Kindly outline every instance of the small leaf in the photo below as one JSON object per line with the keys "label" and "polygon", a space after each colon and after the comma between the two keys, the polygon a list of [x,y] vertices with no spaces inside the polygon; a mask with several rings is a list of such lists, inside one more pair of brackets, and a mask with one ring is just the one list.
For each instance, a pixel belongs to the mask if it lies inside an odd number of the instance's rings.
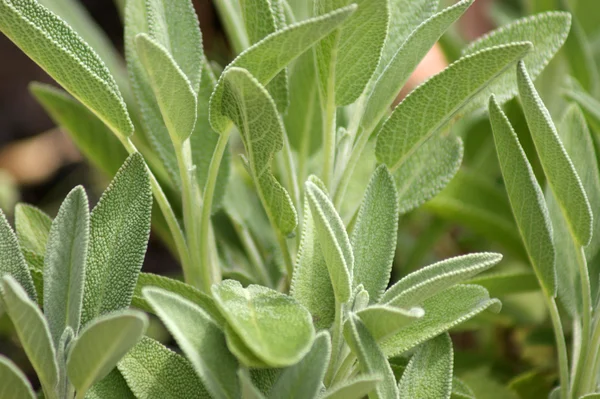
{"label": "small leaf", "polygon": [[423,317],[424,313],[421,308],[413,308],[409,310],[390,306],[380,305],[373,305],[357,312],[357,316],[359,317],[376,341],[382,340],[396,333],[407,325],[419,318]]}
{"label": "small leaf", "polygon": [[91,213],[90,232],[90,243],[88,253],[88,261],[86,265],[82,326],[98,316],[126,308],[130,305],[139,272],[145,255],[150,229],[152,194],[147,168],[140,153],[134,153],[126,161]]}
{"label": "small leaf", "polygon": [[0,5],[0,30],[69,92],[88,107],[116,133],[126,137],[131,136],[134,129],[121,94],[113,78],[104,63],[88,44],[83,41],[64,21],[34,0],[17,1],[13,0],[1,0]]}
{"label": "small leaf", "polygon": [[421,269],[408,275],[399,281],[387,290],[381,299],[381,303],[394,306],[409,307],[422,304],[428,298],[454,285],[471,278],[497,264],[502,259],[502,255],[494,253],[475,253],[467,255],[451,258],[434,264]]}
{"label": "small leaf", "polygon": [[7,313],[11,319],[20,342],[39,379],[43,389],[47,392],[53,392],[58,383],[58,366],[56,362],[56,352],[53,345],[48,325],[36,303],[29,297],[25,291],[11,275],[5,275],[1,282],[1,289],[4,306]]}
{"label": "small leaf", "polygon": [[149,286],[142,291],[144,295],[174,338],[183,352],[191,363],[210,394],[217,399],[226,398],[235,399],[241,394],[236,372],[238,364],[234,356],[228,351],[223,333],[215,322],[201,308],[189,301],[167,291]]}
{"label": "small leaf", "polygon": [[254,355],[270,366],[279,367],[289,366],[298,362],[309,350],[314,338],[314,330],[310,314],[292,298],[265,287],[251,285],[244,289],[238,281],[226,280],[220,284],[213,286],[212,291],[215,302],[232,328]]}
{"label": "small leaf", "polygon": [[70,192],[62,204],[52,224],[48,239],[44,268],[43,290],[44,294],[44,312],[46,316],[55,347],[58,348],[58,344],[65,329],[70,327],[76,335],[79,329],[80,323],[85,275],[85,264],[87,258],[90,220],[88,199],[83,187],[79,186]]}
{"label": "small leaf", "polygon": [[363,374],[351,379],[347,380],[335,385],[325,392],[323,399],[361,399],[368,395],[382,380],[378,374]]}
{"label": "small leaf", "polygon": [[144,336],[119,362],[118,369],[123,376],[131,390],[137,399],[174,399],[211,398],[190,363],[183,357],[167,348],[157,341]]}
{"label": "small leaf", "polygon": [[452,388],[453,362],[453,353],[452,342],[447,332],[433,339],[428,341],[420,346],[411,359],[399,383],[400,397],[404,398],[425,399],[433,398],[446,399],[450,399]]}
{"label": "small leaf", "polygon": [[354,266],[354,258],[351,245],[343,223],[336,211],[334,206],[325,193],[316,185],[310,181],[306,183],[306,193],[311,210],[322,251],[329,273],[336,299],[340,303],[344,303],[349,299],[351,294],[352,274]]}
{"label": "small leaf", "polygon": [[92,386],[92,387],[85,396],[86,399],[103,399],[108,398],[131,399],[137,399],[131,391],[121,373],[115,368],[103,379]]}
{"label": "small leaf", "polygon": [[108,375],[122,357],[140,340],[148,325],[148,319],[146,315],[136,311],[127,310],[121,312],[105,315],[95,319],[86,326],[71,344],[67,360],[67,373],[70,381],[74,386],[79,394],[88,391],[93,384],[101,380]]}
{"label": "small leaf", "polygon": [[357,316],[351,314],[344,325],[344,336],[352,351],[358,359],[362,372],[370,374],[377,373],[381,375],[382,380],[369,395],[370,398],[398,398],[398,391],[394,374],[384,354],[377,344],[375,340],[364,325]]}
{"label": "small leaf", "polygon": [[515,294],[537,291],[541,288],[534,272],[528,271],[503,272],[484,274],[468,281],[469,284],[474,284],[482,286],[489,292],[490,296],[497,297]]}
{"label": "small leaf", "polygon": [[[381,128],[377,141],[376,151],[377,159],[387,165],[393,173],[424,143],[443,127],[476,95],[507,69],[531,50],[531,43],[515,43],[508,45],[490,48],[461,59],[416,89],[399,104]],[[444,100],[431,103],[431,98]]]}
{"label": "small leaf", "polygon": [[398,197],[393,179],[386,167],[382,165],[376,169],[370,181],[358,214],[356,222],[352,232],[351,240],[352,252],[354,256],[353,287],[362,284],[369,294],[371,302],[377,302],[383,293],[389,282],[392,265],[396,247],[398,223]]}
{"label": "small leaf", "polygon": [[34,268],[38,270],[43,270],[46,247],[52,219],[45,213],[39,209],[33,206],[21,203],[16,205],[15,212],[15,225],[16,233],[21,250],[30,268]]}
{"label": "small leaf", "polygon": [[555,296],[557,284],[556,276],[554,247],[552,237],[552,227],[550,223],[548,212],[541,189],[536,179],[530,164],[508,119],[493,96],[490,100],[489,111],[498,157],[512,209],[521,235],[533,267],[544,290],[550,295]]}
{"label": "small leaf", "polygon": [[31,385],[27,378],[19,368],[9,359],[0,355],[0,380],[2,383],[0,386],[0,397],[8,399],[12,398],[17,399],[35,399],[36,397]]}

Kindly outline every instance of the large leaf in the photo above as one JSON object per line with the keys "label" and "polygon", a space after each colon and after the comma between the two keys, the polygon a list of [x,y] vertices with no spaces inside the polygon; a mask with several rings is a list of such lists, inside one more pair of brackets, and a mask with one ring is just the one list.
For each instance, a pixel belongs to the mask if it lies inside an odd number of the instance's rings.
{"label": "large leaf", "polygon": [[152,193],[147,168],[142,157],[138,152],[129,157],[103,195],[91,214],[90,233],[90,242],[86,267],[82,325],[86,324],[95,317],[128,307],[131,301],[138,276],[145,254],[150,231],[152,200]]}
{"label": "large leaf", "polygon": [[19,399],[35,399],[36,397],[31,385],[21,370],[9,359],[3,356],[0,356],[0,381],[3,381],[0,385],[0,397],[10,399],[10,398]]}
{"label": "large leaf", "polygon": [[116,133],[125,136],[130,136],[134,129],[121,94],[112,76],[103,62],[90,46],[86,43],[60,18],[34,0],[1,0],[0,5],[0,30],[75,97],[87,106]]}
{"label": "large leaf", "polygon": [[21,250],[29,266],[38,270],[43,270],[47,242],[52,220],[48,215],[39,209],[33,206],[25,204],[18,204],[15,208],[15,225],[16,233]]}
{"label": "large leaf", "polygon": [[115,368],[103,379],[94,385],[88,392],[85,397],[87,399],[103,399],[108,398],[131,399],[137,399],[131,391],[121,373]]}
{"label": "large leaf", "polygon": [[347,380],[333,386],[325,392],[323,399],[362,399],[372,391],[374,390],[377,385],[382,381],[378,374],[363,374],[351,379]]}
{"label": "large leaf", "polygon": [[428,298],[454,285],[471,278],[476,275],[490,268],[502,260],[502,255],[494,253],[476,253],[448,259],[421,269],[408,275],[399,281],[387,290],[381,299],[381,303],[403,307],[409,307],[421,304]]}
{"label": "large leaf", "polygon": [[88,200],[83,187],[79,186],[69,193],[61,206],[57,215],[52,224],[49,235],[44,267],[43,291],[44,295],[44,312],[48,322],[54,345],[58,348],[58,344],[65,329],[69,327],[77,334],[80,323],[85,275],[85,264],[87,259],[90,217]]}
{"label": "large leaf", "polygon": [[548,212],[540,186],[536,179],[531,166],[508,119],[493,96],[490,100],[489,111],[497,152],[504,180],[515,219],[533,267],[544,290],[554,297],[557,288],[554,247],[552,237],[552,227],[550,223]]}
{"label": "large leaf", "polygon": [[237,361],[227,348],[224,335],[215,322],[201,308],[189,301],[167,291],[152,287],[143,289],[144,295],[173,336],[203,382],[207,390],[216,399],[227,398],[232,399],[240,397],[240,389],[236,373],[238,365]]}
{"label": "large leaf", "polygon": [[[496,78],[531,50],[532,45],[528,43],[515,43],[491,48],[461,59],[416,89],[399,104],[381,128],[377,141],[376,154],[379,161],[384,163],[394,172],[422,145],[449,122],[472,98],[486,87]],[[432,97],[439,101],[431,101]]]}
{"label": "large leaf", "polygon": [[211,398],[190,363],[183,357],[167,348],[157,341],[144,336],[119,362],[118,369],[137,399],[174,399]]}
{"label": "large leaf", "polygon": [[408,310],[396,307],[383,305],[373,305],[357,312],[358,316],[372,335],[375,340],[379,341],[388,337],[396,333],[407,325],[419,318],[423,317],[424,313],[421,308],[412,308]]}
{"label": "large leaf", "polygon": [[428,341],[420,346],[411,359],[399,383],[399,390],[401,398],[427,399],[431,398],[450,399],[452,391],[453,359],[453,353],[452,342],[448,334],[444,333],[433,339]]}
{"label": "large leaf", "polygon": [[84,328],[75,340],[71,343],[67,361],[67,373],[70,381],[74,386],[78,393],[87,392],[92,385],[106,377],[117,364],[120,359],[140,340],[148,325],[148,319],[146,315],[140,312],[128,310],[103,316],[95,319]]}
{"label": "large leaf", "polygon": [[291,297],[265,287],[254,285],[243,288],[239,282],[231,280],[226,280],[220,284],[213,286],[212,291],[215,302],[230,325],[253,354],[270,366],[277,367],[283,367],[295,364],[308,352],[314,339],[314,330],[309,312]]}

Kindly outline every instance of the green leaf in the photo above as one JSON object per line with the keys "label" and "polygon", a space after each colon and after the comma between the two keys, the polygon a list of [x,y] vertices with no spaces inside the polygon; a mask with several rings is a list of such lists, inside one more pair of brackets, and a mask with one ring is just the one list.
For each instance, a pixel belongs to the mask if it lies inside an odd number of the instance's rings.
{"label": "green leaf", "polygon": [[64,21],[34,0],[17,1],[13,0],[1,0],[0,5],[0,30],[70,93],[88,107],[116,133],[126,137],[132,135],[134,129],[121,94],[113,78],[104,63],[88,44],[83,41]]}
{"label": "green leaf", "polygon": [[103,379],[95,384],[93,386],[88,392],[85,397],[87,399],[103,399],[108,398],[131,399],[137,399],[131,391],[121,373],[115,368]]}
{"label": "green leaf", "polygon": [[22,346],[38,377],[45,392],[49,393],[53,392],[58,383],[58,366],[56,362],[56,352],[53,345],[48,325],[42,313],[35,302],[31,299],[15,278],[6,274],[2,279],[1,286],[2,296],[5,309],[13,324],[17,335]]}
{"label": "green leaf", "polygon": [[95,317],[126,308],[130,305],[137,279],[145,254],[150,231],[152,200],[152,193],[147,168],[142,157],[138,152],[129,157],[103,195],[91,214],[90,233],[90,242],[86,267],[83,311],[81,324],[85,325]]}
{"label": "green leaf", "polygon": [[354,256],[353,283],[354,288],[361,283],[369,294],[371,302],[377,302],[383,293],[389,282],[393,260],[396,248],[398,221],[398,197],[393,178],[385,166],[381,165],[374,173],[369,183],[352,232],[351,240],[352,252]]}
{"label": "green leaf", "polygon": [[566,91],[565,96],[569,99],[576,102],[583,110],[591,125],[596,128],[600,127],[600,102],[590,95],[582,90],[578,88],[573,88]]}
{"label": "green leaf", "polygon": [[92,385],[106,377],[117,364],[120,359],[140,340],[148,325],[148,319],[146,315],[137,311],[127,310],[121,312],[105,315],[95,319],[86,326],[71,344],[67,360],[67,372],[70,382],[74,385],[79,396],[82,392],[87,392]]}
{"label": "green leaf", "polygon": [[254,355],[270,366],[279,367],[289,366],[298,362],[309,351],[314,339],[314,330],[309,312],[291,297],[265,287],[254,285],[243,288],[239,282],[231,280],[227,280],[218,285],[214,285],[212,289],[213,297],[217,306],[234,331]]}
{"label": "green leaf", "polygon": [[242,368],[238,372],[238,377],[240,381],[241,385],[241,399],[265,399],[265,397],[262,393],[253,383],[250,376],[246,374]]}
{"label": "green leaf", "polygon": [[361,399],[368,395],[381,381],[381,377],[377,374],[363,374],[335,385],[325,392],[323,399]]}
{"label": "green leaf", "polygon": [[354,258],[350,241],[343,223],[336,211],[334,206],[325,193],[316,185],[309,181],[306,184],[306,193],[314,220],[316,230],[323,255],[324,256],[336,299],[340,303],[344,303],[350,298],[352,287],[352,274],[354,266]]}
{"label": "green leaf", "polygon": [[351,314],[344,325],[344,336],[353,353],[355,354],[359,361],[361,371],[368,374],[377,373],[381,376],[382,380],[369,395],[370,398],[398,398],[398,391],[394,374],[384,354],[373,337],[364,325],[356,315]]}
{"label": "green leaf", "polygon": [[554,296],[557,288],[554,247],[552,237],[552,227],[550,223],[548,211],[542,192],[530,164],[508,119],[501,109],[494,97],[490,97],[489,112],[499,160],[506,187],[517,225],[533,267],[543,289],[550,295]]}
{"label": "green leaf", "polygon": [[[463,0],[452,6],[447,8],[424,21],[411,33],[403,44],[398,43],[397,51],[383,60],[384,64],[379,67],[380,71],[374,76],[375,82],[368,92],[366,101],[365,110],[361,120],[361,126],[366,135],[373,131],[377,124],[386,114],[413,71],[441,36],[470,6],[474,0]],[[401,22],[392,19],[392,26]],[[402,3],[402,1],[393,1],[390,3]]]}
{"label": "green leaf", "polygon": [[565,53],[571,72],[580,84],[584,87],[587,92],[598,94],[600,87],[600,72],[597,64],[594,58],[594,50],[590,41],[583,30],[581,25],[575,16],[573,16],[571,30],[564,45]]}
{"label": "green leaf", "polygon": [[80,324],[85,274],[85,266],[88,250],[89,228],[90,219],[88,199],[83,187],[79,186],[71,191],[62,204],[55,219],[52,223],[48,239],[43,274],[44,312],[48,322],[54,345],[58,348],[58,344],[65,329],[69,327],[77,334]]}
{"label": "green leaf", "polygon": [[357,312],[357,316],[359,317],[376,341],[382,340],[396,333],[407,325],[419,318],[423,317],[424,313],[421,308],[413,308],[409,310],[390,306],[380,305],[373,305]]}
{"label": "green leaf", "polygon": [[8,222],[2,210],[0,210],[0,252],[3,256],[0,256],[0,278],[8,275],[14,278],[18,283],[27,293],[31,299],[36,300],[37,298],[36,290],[26,262],[20,250],[18,241],[16,236]]}
{"label": "green leaf", "polygon": [[[531,50],[531,43],[515,43],[484,50],[459,60],[445,70],[417,88],[399,104],[381,128],[377,141],[376,151],[377,159],[385,164],[394,172],[407,161],[412,154],[445,125],[476,95],[507,69]],[[432,103],[432,98],[441,100]]]}
{"label": "green leaf", "polygon": [[482,286],[489,292],[490,296],[497,297],[509,295],[536,291],[540,289],[539,283],[534,273],[530,271],[516,271],[512,272],[501,272],[482,275],[468,281],[469,284],[474,284]]}
{"label": "green leaf", "polygon": [[210,110],[210,121],[214,130],[223,133],[228,127],[228,117],[223,114],[222,108],[225,72],[234,67],[247,69],[262,85],[266,85],[290,62],[303,53],[337,27],[344,21],[356,10],[356,6],[352,5],[315,18],[291,25],[268,36],[242,53],[233,61],[229,65],[221,76],[211,99]]}
{"label": "green leaf", "polygon": [[[526,41],[532,43],[533,49],[523,59],[530,76],[534,79],[539,75],[563,44],[568,36],[571,24],[571,15],[564,12],[546,12],[521,19],[513,22],[485,35],[471,44],[463,50],[463,55],[471,55],[489,47],[509,44],[518,41]],[[499,103],[503,103],[514,97],[517,93],[516,75],[511,71],[507,71],[472,101],[470,109],[480,108],[492,93],[496,95]]]}
{"label": "green leaf", "polygon": [[0,380],[2,383],[0,386],[0,397],[10,399],[10,398],[19,399],[35,399],[36,397],[31,385],[21,370],[9,359],[3,356],[0,356]]}
{"label": "green leaf", "polygon": [[444,333],[428,341],[420,346],[412,357],[399,383],[399,387],[400,397],[404,398],[425,399],[431,398],[450,399],[452,388],[453,362],[453,353],[452,342],[448,333]]}
{"label": "green leaf", "polygon": [[320,391],[325,373],[330,360],[331,350],[331,346],[329,334],[325,332],[322,332],[317,335],[309,352],[296,364],[285,369],[278,378],[271,390],[268,397],[273,399],[282,398],[309,399],[315,398]]}
{"label": "green leaf", "polygon": [[181,349],[193,366],[196,372],[200,377],[209,393],[215,398],[238,398],[240,394],[240,389],[236,373],[238,363],[234,356],[228,351],[223,333],[207,313],[198,306],[189,301],[167,291],[158,288],[148,287],[143,290],[144,295],[175,339]]}
{"label": "green leaf", "polygon": [[175,145],[178,145],[190,137],[195,126],[197,105],[196,93],[191,83],[169,53],[166,48],[146,34],[140,33],[135,39],[139,58],[144,68],[160,109],[164,122]]}
{"label": "green leaf", "polygon": [[241,364],[248,368],[255,369],[265,369],[269,367],[269,365],[255,355],[246,345],[242,339],[233,329],[228,323],[224,328],[226,338],[227,346],[231,353],[234,354]]}
{"label": "green leaf", "polygon": [[457,285],[443,291],[436,295],[427,299],[423,302],[424,316],[408,325],[393,336],[383,341],[381,346],[385,354],[389,357],[398,355],[460,324],[487,309],[498,312],[502,304],[496,299],[490,299],[488,292],[482,287],[471,285]]}
{"label": "green leaf", "polygon": [[[248,71],[238,68],[230,68],[222,75],[223,87],[223,92],[221,112],[232,120],[240,131],[249,161],[249,169],[264,207],[272,224],[284,235],[290,234],[297,227],[297,215],[289,194],[277,180],[271,170],[271,164],[276,153],[283,149],[284,128],[273,101],[266,90]],[[260,118],[255,117],[259,114]]]}
{"label": "green leaf", "polygon": [[476,275],[490,268],[500,262],[502,255],[494,253],[474,253],[445,260],[423,268],[406,276],[387,290],[381,299],[381,303],[394,306],[409,307],[422,304],[428,298],[454,285],[471,278]]}
{"label": "green leaf", "polygon": [[137,399],[172,399],[211,398],[190,363],[183,357],[167,348],[157,341],[147,337],[143,337],[121,360],[118,365],[118,369],[121,373]]}
{"label": "green leaf", "polygon": [[52,219],[45,213],[36,207],[26,204],[21,203],[16,205],[15,210],[15,225],[16,233],[21,250],[30,268],[34,268],[38,270],[43,270],[46,247]]}
{"label": "green leaf", "polygon": [[451,399],[476,399],[474,394],[470,387],[464,382],[456,377],[453,377],[452,384],[452,390]]}
{"label": "green leaf", "polygon": [[65,129],[78,148],[89,161],[108,176],[114,176],[128,155],[126,150],[118,139],[98,117],[83,105],[63,91],[46,84],[31,83],[30,90],[36,99],[56,123]]}
{"label": "green leaf", "polygon": [[[330,95],[334,95],[336,105],[347,105],[353,103],[361,94],[377,67],[385,40],[389,21],[389,9],[387,0],[356,0],[357,11],[336,31],[315,46],[316,63],[323,99]],[[351,0],[316,0],[315,5],[315,13],[319,15],[333,11],[335,8],[351,4]],[[330,92],[330,88],[334,88],[334,92]]]}

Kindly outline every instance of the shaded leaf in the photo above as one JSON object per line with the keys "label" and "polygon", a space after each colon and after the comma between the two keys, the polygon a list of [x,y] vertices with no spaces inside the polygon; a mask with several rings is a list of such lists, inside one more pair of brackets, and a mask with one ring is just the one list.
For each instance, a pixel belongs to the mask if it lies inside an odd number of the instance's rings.
{"label": "shaded leaf", "polygon": [[361,399],[368,395],[381,381],[381,377],[376,374],[364,374],[335,385],[325,392],[323,399]]}
{"label": "shaded leaf", "polygon": [[35,399],[36,397],[31,385],[22,371],[9,359],[3,356],[0,356],[0,380],[2,383],[0,386],[0,397],[10,399],[8,398],[23,399]]}
{"label": "shaded leaf", "polygon": [[413,308],[409,310],[390,306],[380,305],[373,305],[357,312],[357,316],[359,317],[376,341],[382,340],[396,333],[404,327],[419,318],[423,317],[424,313],[421,308]]}
{"label": "shaded leaf", "polygon": [[16,233],[21,250],[30,268],[34,268],[38,270],[43,270],[46,247],[52,219],[45,213],[36,207],[26,204],[21,203],[16,205],[15,210],[15,225]]}
{"label": "shaded leaf", "polygon": [[125,380],[119,371],[115,368],[103,379],[92,386],[92,387],[85,396],[86,399],[102,399],[109,398],[132,399],[136,399],[136,398],[129,388]]}
{"label": "shaded leaf", "polygon": [[475,277],[475,278],[468,281],[469,284],[474,284],[482,286],[489,292],[490,296],[497,297],[509,295],[536,291],[540,289],[539,283],[534,273],[530,271],[517,271],[513,272],[505,272],[491,273]]}

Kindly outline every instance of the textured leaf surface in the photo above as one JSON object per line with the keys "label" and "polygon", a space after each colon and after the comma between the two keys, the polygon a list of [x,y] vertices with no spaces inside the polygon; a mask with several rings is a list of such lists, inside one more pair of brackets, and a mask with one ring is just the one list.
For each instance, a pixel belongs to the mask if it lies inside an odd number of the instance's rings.
{"label": "textured leaf surface", "polygon": [[89,225],[90,220],[88,199],[83,187],[79,186],[70,192],[59,209],[58,213],[52,224],[49,235],[44,267],[44,310],[55,347],[57,348],[62,335],[66,328],[70,327],[76,335],[78,333],[80,323],[85,275],[85,265],[88,251]]}
{"label": "textured leaf surface", "polygon": [[10,399],[12,398],[17,399],[35,399],[36,397],[31,385],[21,370],[9,359],[3,356],[0,356],[0,380],[2,383],[0,386],[0,397]]}
{"label": "textured leaf surface", "polygon": [[241,387],[241,399],[264,399],[265,397],[263,394],[253,383],[250,376],[243,372],[243,370],[238,370],[238,376],[240,381]]}
{"label": "textured leaf surface", "polygon": [[212,288],[214,300],[231,327],[235,331],[252,353],[270,366],[283,367],[297,363],[309,350],[314,338],[314,330],[309,312],[291,297],[273,290],[256,285],[251,285],[244,289],[238,281],[227,280]]}
{"label": "textured leaf surface", "polygon": [[126,136],[133,134],[133,125],[130,119],[123,99],[114,79],[101,59],[63,20],[34,0],[1,0],[0,5],[0,30],[69,92],[92,110],[116,133]]}
{"label": "textured leaf surface", "polygon": [[453,353],[452,342],[448,334],[444,333],[433,339],[428,341],[419,347],[411,359],[399,383],[399,387],[400,397],[404,398],[425,399],[433,398],[446,399],[450,399],[452,388],[453,362]]}
{"label": "textured leaf surface", "polygon": [[357,315],[377,342],[394,334],[407,325],[419,318],[423,317],[424,311],[420,308],[413,308],[409,310],[391,306],[379,305],[373,305],[357,312]]}
{"label": "textured leaf surface", "polygon": [[4,213],[0,209],[0,252],[3,256],[0,256],[0,278],[10,274],[27,293],[31,299],[36,300],[37,298],[36,290],[26,262],[20,250],[17,237],[6,219]]}
{"label": "textured leaf surface", "polygon": [[228,323],[224,328],[226,338],[227,346],[232,354],[234,354],[241,364],[248,368],[255,369],[265,369],[269,367],[266,363],[255,355],[246,345],[240,337]]}
{"label": "textured leaf surface", "polygon": [[394,306],[409,307],[421,304],[428,298],[454,285],[471,278],[476,275],[490,268],[502,260],[502,255],[494,253],[476,253],[448,259],[423,268],[406,276],[387,290],[380,302]]}
{"label": "textured leaf surface", "polygon": [[179,296],[157,288],[150,287],[143,290],[144,295],[173,336],[203,382],[209,393],[215,398],[238,398],[240,394],[240,389],[236,373],[238,363],[234,356],[228,351],[223,333],[215,322],[201,308],[189,301]]}
{"label": "textured leaf surface", "polygon": [[174,399],[211,398],[190,363],[184,358],[151,338],[143,337],[121,360],[118,365],[118,369],[137,399]]}
{"label": "textured leaf surface", "polygon": [[323,399],[361,399],[368,395],[372,391],[373,391],[379,382],[381,382],[381,377],[376,374],[363,374],[334,386],[324,393]]}
{"label": "textured leaf surface", "polygon": [[555,254],[552,236],[552,228],[543,195],[530,164],[509,121],[494,98],[490,98],[489,112],[497,151],[504,180],[515,219],[530,259],[543,288],[551,295],[555,295],[557,286],[555,264]]}
{"label": "textured leaf surface", "polygon": [[16,233],[21,250],[29,266],[38,270],[43,270],[44,260],[46,250],[46,246],[52,220],[48,215],[39,209],[33,206],[20,203],[15,208],[15,225]]}
{"label": "textured leaf surface", "polygon": [[[461,59],[416,89],[399,104],[381,128],[377,141],[376,154],[379,161],[384,163],[393,171],[397,170],[417,149],[450,121],[474,96],[480,92],[498,76],[531,50],[531,43],[515,43],[507,45],[490,48]],[[431,101],[432,97],[439,101]]]}
{"label": "textured leaf surface", "polygon": [[150,229],[152,194],[146,166],[142,157],[138,152],[129,157],[103,195],[91,214],[90,233],[90,243],[85,275],[85,284],[82,325],[86,324],[95,317],[128,307],[131,301],[139,272],[145,255]]}
{"label": "textured leaf surface", "polygon": [[103,379],[94,385],[88,392],[85,397],[87,399],[102,399],[109,398],[132,399],[137,399],[131,391],[121,373],[115,368]]}

